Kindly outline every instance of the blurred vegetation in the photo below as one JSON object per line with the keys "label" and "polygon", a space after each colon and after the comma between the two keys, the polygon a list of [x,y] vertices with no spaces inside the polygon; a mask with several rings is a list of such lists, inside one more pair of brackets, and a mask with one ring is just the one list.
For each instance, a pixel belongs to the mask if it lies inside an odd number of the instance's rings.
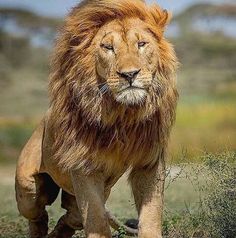
{"label": "blurred vegetation", "polygon": [[[236,7],[229,5],[199,4],[191,7],[173,19],[173,25],[178,24],[178,34],[170,36],[174,45],[181,63],[178,75],[178,85],[180,93],[180,100],[178,108],[176,125],[172,134],[170,155],[176,162],[181,156],[181,152],[186,150],[191,160],[196,161],[205,150],[213,152],[236,149],[236,38],[227,36],[222,32],[200,32],[192,26],[196,19],[213,17],[236,18]],[[47,109],[48,102],[47,91],[49,68],[49,57],[52,47],[51,43],[63,20],[40,16],[25,10],[1,8],[0,13],[0,134],[0,162],[15,161],[20,150]]]}
{"label": "blurred vegetation", "polygon": [[22,9],[6,8],[1,8],[0,11],[1,20],[3,21],[10,18],[11,20],[12,18],[15,19],[19,25],[19,26],[28,27],[33,28],[31,29],[36,29],[39,27],[45,27],[56,28],[61,23],[61,19],[53,18],[42,16],[38,16],[38,15],[27,10]]}
{"label": "blurred vegetation", "polygon": [[201,3],[191,6],[185,11],[176,16],[174,20],[179,21],[185,21],[189,23],[189,20],[195,17],[212,16],[217,16],[215,15],[221,16],[232,17],[236,18],[236,5],[228,3],[220,5],[216,5],[208,3]]}
{"label": "blurred vegetation", "polygon": [[15,124],[15,123],[3,126],[0,127],[0,146],[1,150],[0,151],[0,155],[1,163],[15,163],[20,151],[23,147],[27,140],[31,135],[34,127],[33,125],[29,123],[28,125],[24,122],[25,123]]}

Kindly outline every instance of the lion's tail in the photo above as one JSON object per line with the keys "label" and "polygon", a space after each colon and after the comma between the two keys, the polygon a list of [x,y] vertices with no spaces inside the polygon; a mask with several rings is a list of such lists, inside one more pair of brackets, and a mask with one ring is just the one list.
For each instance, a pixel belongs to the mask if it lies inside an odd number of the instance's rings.
{"label": "lion's tail", "polygon": [[126,233],[126,235],[130,236],[134,236],[138,235],[138,230],[133,228],[131,228],[125,225],[118,221],[116,217],[110,213],[110,212],[107,208],[106,211],[109,221],[110,225],[114,230],[118,231],[120,227],[122,227]]}

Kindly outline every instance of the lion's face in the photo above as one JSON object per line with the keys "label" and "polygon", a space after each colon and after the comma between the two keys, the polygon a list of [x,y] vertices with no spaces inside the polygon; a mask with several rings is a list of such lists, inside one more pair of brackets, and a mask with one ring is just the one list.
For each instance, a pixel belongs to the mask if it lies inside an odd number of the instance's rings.
{"label": "lion's face", "polygon": [[158,43],[152,34],[148,29],[146,24],[139,19],[126,19],[122,21],[114,20],[101,28],[97,34],[94,40],[96,43],[96,51],[95,55],[96,59],[96,70],[98,75],[101,79],[100,86],[101,91],[110,91],[116,101],[126,105],[131,105],[140,104],[145,101],[149,94],[150,87],[152,86],[156,73],[158,61]]}
{"label": "lion's face", "polygon": [[58,39],[53,59],[50,86],[51,101],[53,106],[60,106],[60,111],[73,112],[84,117],[91,123],[100,123],[112,125],[117,121],[130,124],[145,120],[155,114],[162,106],[166,108],[167,98],[175,89],[175,76],[177,60],[172,46],[163,35],[170,18],[170,14],[156,5],[148,6],[143,1],[125,0],[94,0],[79,4],[71,13],[66,20],[65,25]]}

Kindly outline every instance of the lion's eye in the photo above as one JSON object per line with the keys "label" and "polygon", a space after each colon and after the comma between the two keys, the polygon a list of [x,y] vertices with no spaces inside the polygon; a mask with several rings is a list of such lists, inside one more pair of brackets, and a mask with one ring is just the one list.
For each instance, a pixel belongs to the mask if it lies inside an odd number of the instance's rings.
{"label": "lion's eye", "polygon": [[101,44],[100,46],[103,48],[108,49],[106,50],[114,51],[114,47],[112,45],[108,44]]}
{"label": "lion's eye", "polygon": [[138,41],[138,46],[139,48],[143,47],[148,43],[144,41],[140,41],[139,43]]}

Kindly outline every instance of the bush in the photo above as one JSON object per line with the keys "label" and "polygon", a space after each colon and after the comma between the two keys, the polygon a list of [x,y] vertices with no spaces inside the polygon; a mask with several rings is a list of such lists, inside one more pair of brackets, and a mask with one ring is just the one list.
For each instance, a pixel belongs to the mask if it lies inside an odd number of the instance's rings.
{"label": "bush", "polygon": [[188,238],[192,237],[199,238],[236,238],[236,152],[224,152],[226,153],[216,155],[210,154],[206,154],[203,159],[204,162],[200,165],[193,165],[192,169],[184,169],[181,176],[185,176],[192,181],[193,185],[198,192],[199,196],[199,200],[197,208],[188,208],[180,214],[171,214],[171,211],[166,212],[166,217],[163,225],[165,238]]}
{"label": "bush", "polygon": [[203,207],[207,221],[208,221],[212,237],[227,238],[231,238],[236,237],[236,153],[225,153],[217,156],[211,155],[207,155],[205,164],[210,172],[209,177],[207,180],[205,189],[208,193],[203,200]]}

